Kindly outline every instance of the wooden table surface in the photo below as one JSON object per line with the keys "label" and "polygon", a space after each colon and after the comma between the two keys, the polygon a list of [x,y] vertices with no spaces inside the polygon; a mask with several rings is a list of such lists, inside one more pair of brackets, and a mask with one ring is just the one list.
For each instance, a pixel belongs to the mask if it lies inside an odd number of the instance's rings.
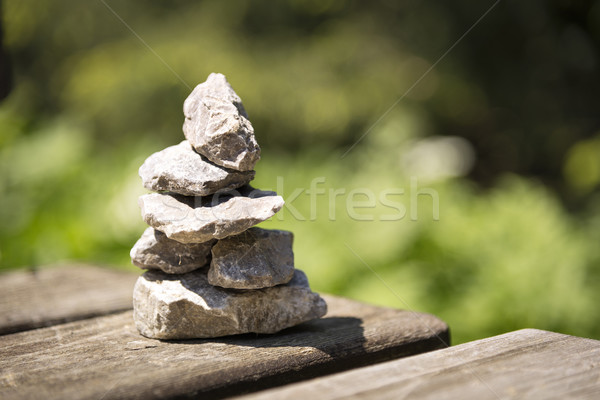
{"label": "wooden table surface", "polygon": [[432,352],[378,364],[257,393],[239,398],[244,400],[301,399],[375,399],[379,400],[428,399],[600,399],[600,341],[575,337],[541,330],[525,329]]}
{"label": "wooden table surface", "polygon": [[449,340],[448,328],[444,322],[431,315],[372,306],[333,296],[324,296],[329,306],[329,311],[325,318],[309,322],[273,335],[242,335],[210,340],[162,341],[141,337],[132,323],[131,298],[136,275],[98,268],[77,266],[39,270],[34,273],[23,271],[0,275],[3,293],[0,297],[0,332],[15,332],[0,336],[0,398],[81,399],[139,398],[147,399],[193,397],[214,398],[250,392],[446,347]]}
{"label": "wooden table surface", "polygon": [[33,270],[24,270],[6,273],[0,275],[0,334],[12,333],[72,321],[124,311],[132,308],[132,298],[133,286],[139,275],[115,270],[84,265],[72,265],[64,267],[46,267]]}

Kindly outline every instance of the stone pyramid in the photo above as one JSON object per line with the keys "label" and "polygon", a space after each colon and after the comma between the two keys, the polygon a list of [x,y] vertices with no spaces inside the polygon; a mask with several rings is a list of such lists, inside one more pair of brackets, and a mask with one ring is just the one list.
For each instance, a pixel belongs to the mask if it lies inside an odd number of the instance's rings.
{"label": "stone pyramid", "polygon": [[149,226],[130,252],[133,264],[148,270],[137,281],[133,293],[134,321],[139,332],[146,337],[161,339],[208,338],[247,333],[272,333],[324,315],[327,309],[325,301],[317,294],[311,291],[305,274],[294,267],[292,232],[261,229],[253,226],[270,218],[283,207],[284,200],[275,193],[253,189],[248,183],[255,177],[254,166],[260,158],[260,149],[256,141],[253,128],[240,99],[222,74],[212,74],[194,89],[184,104],[185,121],[182,129],[187,140],[151,155],[138,170],[145,188],[156,192],[139,197],[143,219]]}

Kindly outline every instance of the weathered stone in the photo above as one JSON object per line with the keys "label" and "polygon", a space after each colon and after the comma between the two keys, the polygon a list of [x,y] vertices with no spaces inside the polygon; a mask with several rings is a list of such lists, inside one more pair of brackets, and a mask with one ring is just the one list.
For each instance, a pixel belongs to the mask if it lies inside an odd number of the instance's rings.
{"label": "weathered stone", "polygon": [[226,190],[238,188],[250,182],[254,177],[254,171],[240,171],[229,169],[216,165],[203,156],[199,154],[193,149],[188,141],[183,141],[178,145],[172,146],[149,156],[139,170],[139,174],[142,179],[144,187],[150,190],[159,191],[168,191],[189,196],[204,196],[212,194],[220,190]]}
{"label": "weathered stone", "polygon": [[184,111],[185,119],[183,127],[183,132],[196,151],[205,156],[214,163],[225,167],[243,171],[253,170],[256,163],[260,158],[260,149],[256,141],[253,128],[243,107],[241,100],[234,91],[227,81],[224,75],[212,73],[204,83],[198,85],[184,102]]}
{"label": "weathered stone", "polygon": [[216,243],[216,240],[211,240],[203,243],[185,244],[167,238],[165,234],[150,227],[145,230],[142,236],[136,243],[131,250],[130,255],[133,264],[143,269],[158,270],[171,274],[183,274],[208,265],[210,259],[212,246]]}
{"label": "weathered stone", "polygon": [[212,249],[212,259],[208,273],[208,280],[210,284],[226,288],[245,289],[257,289],[275,286],[289,282],[294,274],[294,259],[292,247],[293,237],[292,232],[277,230],[268,230],[257,228],[251,228],[244,232],[218,241]]}
{"label": "weathered stone", "polygon": [[317,294],[310,290],[306,276],[302,271],[296,270],[293,279],[287,284],[259,290],[240,290],[225,289],[209,285],[205,268],[182,275],[170,275],[157,271],[148,271],[141,276],[135,285],[133,303],[135,324],[140,333],[146,337],[160,339],[177,339],[208,338],[247,333],[256,333],[271,334],[306,321],[324,316],[327,310],[326,302]]}
{"label": "weathered stone", "polygon": [[214,238],[219,239],[238,234],[255,225],[270,218],[281,209],[284,203],[283,198],[272,192],[260,191],[247,186],[236,190],[205,197],[192,197],[170,194],[159,194],[155,193],[143,195],[138,200],[143,218],[147,224],[164,233],[171,239],[184,243],[202,243]]}

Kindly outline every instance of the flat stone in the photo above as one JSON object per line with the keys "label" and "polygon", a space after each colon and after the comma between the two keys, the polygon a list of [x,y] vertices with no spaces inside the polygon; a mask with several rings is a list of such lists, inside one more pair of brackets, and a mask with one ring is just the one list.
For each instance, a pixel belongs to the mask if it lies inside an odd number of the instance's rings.
{"label": "flat stone", "polygon": [[211,73],[205,82],[197,85],[185,101],[183,107],[185,118],[183,126],[183,132],[196,151],[206,157],[214,163],[229,168],[242,171],[252,171],[256,163],[260,158],[260,148],[257,143],[254,135],[254,131],[239,97],[228,83],[224,75]]}
{"label": "flat stone", "polygon": [[210,284],[226,288],[243,289],[257,289],[275,286],[289,282],[294,274],[293,236],[291,232],[279,230],[268,230],[257,228],[250,228],[244,232],[218,241],[212,249],[212,259],[208,273],[208,280]]}
{"label": "flat stone", "polygon": [[221,190],[228,190],[240,187],[250,182],[254,177],[255,171],[240,171],[229,169],[216,165],[195,151],[188,141],[182,141],[179,145],[171,146],[148,157],[139,170],[139,174],[142,179],[145,188],[155,191],[168,191],[189,196],[206,196]]}
{"label": "flat stone", "polygon": [[166,234],[168,238],[184,243],[202,243],[214,239],[219,239],[238,234],[257,224],[270,218],[283,207],[284,201],[282,197],[273,192],[261,191],[247,186],[235,190],[204,197],[191,197],[172,194],[161,194],[155,193],[143,195],[138,200],[143,218],[148,225]]}
{"label": "flat stone", "polygon": [[183,274],[209,265],[212,247],[216,242],[216,240],[211,240],[203,243],[185,244],[169,239],[165,234],[150,227],[144,231],[142,236],[136,243],[131,250],[130,255],[133,264],[143,269],[156,270],[161,270],[166,273],[173,274]]}
{"label": "flat stone", "polygon": [[201,269],[182,275],[170,275],[157,271],[148,271],[139,278],[134,288],[133,303],[135,324],[140,333],[146,337],[160,339],[178,339],[209,338],[248,333],[272,334],[284,329],[325,315],[327,308],[325,301],[317,294],[310,290],[306,276],[302,271],[296,270],[293,279],[287,284],[259,290],[239,290],[225,289],[213,286],[208,283],[206,269]]}

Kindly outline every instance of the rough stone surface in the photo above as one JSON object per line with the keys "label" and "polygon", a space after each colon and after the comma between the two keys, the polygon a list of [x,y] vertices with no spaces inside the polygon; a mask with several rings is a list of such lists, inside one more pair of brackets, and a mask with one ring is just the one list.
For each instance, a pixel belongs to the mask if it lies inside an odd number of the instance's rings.
{"label": "rough stone surface", "polygon": [[146,337],[160,339],[177,339],[208,338],[247,333],[256,333],[271,334],[306,321],[324,316],[327,310],[326,302],[317,294],[310,290],[306,276],[302,271],[296,270],[293,279],[287,284],[259,290],[235,290],[219,288],[209,284],[205,268],[182,275],[170,275],[157,271],[148,271],[139,278],[135,286],[133,303],[135,324],[140,333]]}
{"label": "rough stone surface", "polygon": [[138,200],[143,218],[147,224],[160,231],[164,232],[169,238],[182,243],[203,243],[214,238],[220,239],[240,233],[257,224],[270,218],[283,207],[284,199],[273,192],[260,191],[246,186],[237,190],[205,197],[192,197],[170,194],[159,194],[155,193],[143,195]]}
{"label": "rough stone surface", "polygon": [[136,243],[131,250],[130,255],[133,264],[143,269],[161,270],[170,274],[183,274],[208,265],[210,260],[212,246],[216,243],[216,240],[211,240],[207,242],[194,244],[184,244],[167,238],[165,234],[150,227],[144,231],[142,236]]}
{"label": "rough stone surface", "polygon": [[245,289],[257,289],[275,286],[289,282],[294,275],[293,236],[292,232],[277,230],[268,230],[257,228],[252,228],[240,234],[219,240],[212,249],[212,259],[208,273],[208,280],[210,284],[226,288]]}
{"label": "rough stone surface", "polygon": [[184,111],[185,119],[183,127],[184,134],[196,151],[202,154],[214,163],[225,167],[243,171],[253,170],[256,163],[260,158],[260,149],[256,141],[253,128],[243,107],[241,100],[234,91],[227,81],[224,75],[212,73],[204,83],[198,85],[184,102]]}
{"label": "rough stone surface", "polygon": [[254,177],[254,171],[240,171],[229,169],[216,165],[195,151],[187,140],[178,145],[172,146],[149,156],[139,170],[139,174],[142,179],[145,188],[156,191],[168,191],[189,196],[204,196],[212,194],[220,190],[226,190],[238,188],[250,182]]}

